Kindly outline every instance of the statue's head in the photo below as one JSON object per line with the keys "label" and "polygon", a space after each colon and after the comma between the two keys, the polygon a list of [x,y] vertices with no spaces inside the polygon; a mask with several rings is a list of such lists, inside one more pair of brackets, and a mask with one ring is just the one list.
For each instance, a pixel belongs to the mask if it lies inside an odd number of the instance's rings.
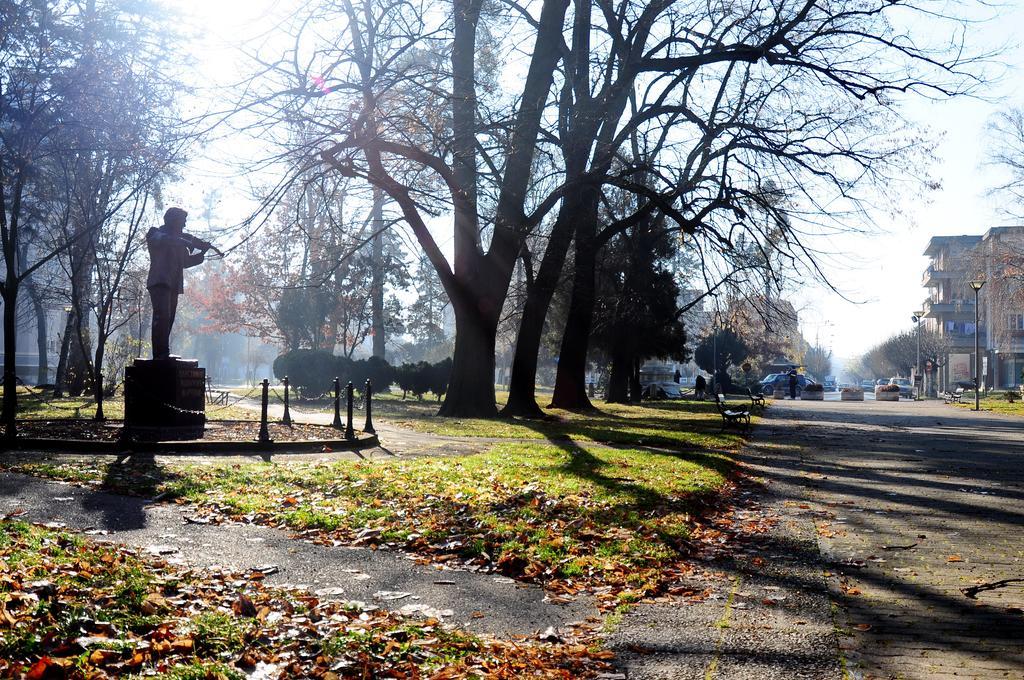
{"label": "statue's head", "polygon": [[185,210],[177,207],[172,207],[165,212],[164,219],[164,224],[167,230],[175,234],[182,234],[188,214]]}

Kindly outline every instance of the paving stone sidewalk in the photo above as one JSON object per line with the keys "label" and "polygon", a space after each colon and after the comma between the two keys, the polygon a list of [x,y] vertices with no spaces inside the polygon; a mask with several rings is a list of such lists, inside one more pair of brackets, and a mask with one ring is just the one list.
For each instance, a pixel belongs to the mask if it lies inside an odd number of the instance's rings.
{"label": "paving stone sidewalk", "polygon": [[[938,402],[800,402],[775,402],[750,451],[754,472],[768,480],[776,495],[788,499],[789,510],[814,523],[821,552],[831,576],[829,582],[847,668],[852,678],[1024,678],[1024,439],[1024,419],[967,410]],[[982,586],[971,598],[971,586]],[[996,588],[984,586],[1006,580]]]}
{"label": "paving stone sidewalk", "polygon": [[[661,602],[640,605],[630,610],[610,637],[609,645],[618,655],[627,677],[633,680],[781,680],[793,679],[836,680],[843,678],[826,582],[816,542],[814,521],[799,510],[781,486],[757,484],[741,490],[735,522],[770,518],[776,521],[767,535],[733,552],[732,557],[704,563],[709,575],[694,575],[689,585],[697,590],[708,589],[710,596],[695,603]],[[797,448],[775,450],[772,455],[796,469],[801,465]],[[740,454],[741,462],[749,468],[758,461],[760,451],[752,447]],[[752,435],[756,442],[765,434],[760,427]]]}

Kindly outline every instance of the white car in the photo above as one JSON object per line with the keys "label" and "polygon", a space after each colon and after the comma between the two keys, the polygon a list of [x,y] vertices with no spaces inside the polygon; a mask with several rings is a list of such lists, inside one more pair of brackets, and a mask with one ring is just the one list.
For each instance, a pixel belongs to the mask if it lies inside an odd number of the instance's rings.
{"label": "white car", "polygon": [[910,379],[906,378],[894,377],[890,379],[889,384],[899,386],[900,398],[903,399],[914,399],[914,387]]}

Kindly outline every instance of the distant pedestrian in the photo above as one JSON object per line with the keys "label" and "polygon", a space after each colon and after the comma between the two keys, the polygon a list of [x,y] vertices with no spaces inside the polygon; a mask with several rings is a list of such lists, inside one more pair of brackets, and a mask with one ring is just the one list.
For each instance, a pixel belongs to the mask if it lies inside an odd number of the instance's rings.
{"label": "distant pedestrian", "polygon": [[698,375],[695,380],[694,387],[695,385],[695,394],[696,398],[703,401],[705,397],[706,386],[706,380],[702,375]]}
{"label": "distant pedestrian", "polygon": [[795,369],[791,369],[789,373],[789,386],[790,398],[794,400],[796,399],[796,393],[798,381],[797,373]]}
{"label": "distant pedestrian", "polygon": [[674,382],[678,384],[679,383],[681,378],[681,374],[679,370],[675,368],[674,375]]}

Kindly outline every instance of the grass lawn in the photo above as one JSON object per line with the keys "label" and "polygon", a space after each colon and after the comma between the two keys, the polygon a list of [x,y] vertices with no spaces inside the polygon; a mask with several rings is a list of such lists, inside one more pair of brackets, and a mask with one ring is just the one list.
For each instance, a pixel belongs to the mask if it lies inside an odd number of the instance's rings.
{"label": "grass lawn", "polygon": [[678,576],[682,560],[709,532],[704,519],[728,486],[734,464],[732,454],[745,439],[734,431],[721,432],[721,420],[712,403],[662,402],[639,405],[603,405],[591,414],[552,411],[549,420],[453,420],[434,417],[435,404],[389,399],[380,401],[383,418],[421,431],[512,440],[480,442],[480,452],[469,456],[309,463],[132,463],[40,462],[25,458],[0,463],[6,469],[94,485],[108,490],[194,504],[214,519],[223,517],[311,532],[314,540],[400,548],[433,561],[461,563],[544,584],[557,594],[586,589],[601,593],[609,607],[666,591]]}
{"label": "grass lawn", "polygon": [[242,574],[180,571],[160,560],[142,558],[127,549],[97,544],[75,534],[2,519],[0,531],[0,677],[61,678],[153,677],[168,680],[243,680],[261,663],[272,665],[260,677],[428,677],[442,670],[446,678],[482,677],[484,668],[494,677],[515,678],[523,668],[535,670],[544,677],[592,677],[609,668],[603,661],[612,655],[578,644],[549,644],[501,642],[443,626],[435,619],[406,619],[381,609],[321,601],[307,593],[263,586],[260,573]]}
{"label": "grass lawn", "polygon": [[[1024,403],[1019,398],[1014,402],[1010,402],[1001,394],[991,394],[987,396],[982,395],[979,404],[981,409],[1003,414],[1024,416]],[[974,393],[965,391],[963,395],[961,403],[956,405],[962,408],[974,409],[975,399]]]}
{"label": "grass lawn", "polygon": [[688,551],[696,521],[727,483],[732,464],[729,454],[717,452],[656,452],[569,443],[504,443],[480,454],[455,458],[423,458],[370,463],[268,464],[85,465],[23,462],[9,467],[19,471],[82,482],[92,482],[106,489],[195,503],[211,515],[317,532],[322,539],[399,547],[437,561],[454,560],[495,569],[525,580],[556,583],[555,588],[569,591],[607,585],[619,599],[627,601],[662,591],[673,576],[673,568]]}

